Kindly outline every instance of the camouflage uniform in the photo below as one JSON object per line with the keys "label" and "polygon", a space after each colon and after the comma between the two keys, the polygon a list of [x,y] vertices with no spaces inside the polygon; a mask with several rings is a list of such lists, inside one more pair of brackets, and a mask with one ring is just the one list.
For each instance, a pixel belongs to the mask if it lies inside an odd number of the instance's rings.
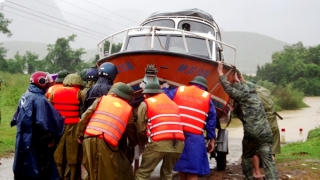
{"label": "camouflage uniform", "polygon": [[263,105],[264,109],[266,113],[267,118],[269,122],[270,127],[272,131],[273,136],[272,153],[273,154],[280,154],[281,152],[280,139],[280,135],[279,126],[278,126],[276,113],[273,102],[271,99],[271,93],[266,88],[262,87],[250,82],[247,82],[248,86],[253,89],[257,92],[263,92],[263,97],[258,94],[260,93],[257,93]]}
{"label": "camouflage uniform", "polygon": [[258,150],[260,154],[261,161],[264,167],[266,179],[278,179],[277,169],[276,168],[275,163],[272,158],[272,145],[273,137],[266,115],[261,102],[257,94],[251,91],[247,84],[242,82],[240,83],[234,83],[232,86],[225,75],[220,75],[220,81],[223,87],[226,92],[234,101],[234,110],[238,118],[242,121],[244,130],[244,135],[242,143],[242,169],[246,179],[254,179],[253,174],[253,168],[251,159],[255,154]]}

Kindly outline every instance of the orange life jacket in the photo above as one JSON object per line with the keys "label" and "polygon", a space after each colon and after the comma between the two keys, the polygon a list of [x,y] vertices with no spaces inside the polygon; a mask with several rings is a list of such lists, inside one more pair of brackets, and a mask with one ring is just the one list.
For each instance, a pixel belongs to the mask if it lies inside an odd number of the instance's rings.
{"label": "orange life jacket", "polygon": [[104,95],[100,100],[99,104],[98,104],[94,113],[91,117],[84,133],[89,136],[96,136],[99,138],[103,139],[111,145],[113,146],[117,146],[120,139],[123,133],[124,132],[132,111],[132,107],[125,101],[119,98],[112,95]]}
{"label": "orange life jacket", "polygon": [[64,87],[58,87],[54,89],[53,93],[53,105],[56,110],[63,116],[65,117],[64,123],[67,124],[74,124],[79,122],[80,120],[80,114],[79,110],[80,106],[80,103],[78,99],[78,94],[80,90],[78,87],[66,87],[62,86]]}
{"label": "orange life jacket", "polygon": [[192,86],[181,86],[177,89],[176,94],[173,100],[178,106],[180,110],[180,114],[182,123],[184,125],[183,127],[185,132],[187,132],[195,134],[202,134],[204,130],[204,128],[208,114],[209,109],[210,97],[210,93],[199,88],[195,86],[191,85]]}
{"label": "orange life jacket", "polygon": [[46,93],[45,95],[47,99],[49,99],[51,95],[51,94],[54,90],[55,89],[59,87],[63,87],[63,86],[62,82],[61,84],[55,84],[50,87],[49,88]]}
{"label": "orange life jacket", "polygon": [[147,106],[147,115],[148,119],[147,126],[147,135],[149,138],[149,143],[152,139],[153,142],[164,140],[185,140],[183,132],[183,128],[181,122],[179,114],[179,109],[177,105],[164,94],[162,93],[146,99],[145,98],[145,102]]}

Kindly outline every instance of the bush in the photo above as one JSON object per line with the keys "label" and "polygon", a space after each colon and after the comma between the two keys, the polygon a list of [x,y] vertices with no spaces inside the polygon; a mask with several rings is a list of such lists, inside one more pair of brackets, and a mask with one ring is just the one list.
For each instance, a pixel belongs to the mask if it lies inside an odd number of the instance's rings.
{"label": "bush", "polygon": [[29,82],[30,75],[24,74],[12,74],[8,73],[0,72],[0,77],[3,81],[2,83],[2,87],[0,93],[0,108],[6,106],[17,106],[19,100],[21,96],[27,89],[29,85],[30,80]]}
{"label": "bush", "polygon": [[274,92],[275,99],[274,100],[275,104],[277,104],[277,108],[279,108],[285,110],[294,110],[306,107],[308,107],[303,101],[304,96],[303,92],[296,90],[292,88],[292,84],[289,84],[284,87],[278,86],[276,90]]}

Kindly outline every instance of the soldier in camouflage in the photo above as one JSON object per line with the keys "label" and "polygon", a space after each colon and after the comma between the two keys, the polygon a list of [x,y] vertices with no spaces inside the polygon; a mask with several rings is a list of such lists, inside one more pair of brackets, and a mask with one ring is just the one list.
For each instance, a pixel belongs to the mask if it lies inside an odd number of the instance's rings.
{"label": "soldier in camouflage", "polygon": [[245,178],[249,180],[262,178],[253,176],[253,167],[251,159],[256,153],[258,150],[265,172],[265,178],[269,180],[274,180],[278,179],[278,175],[274,160],[272,158],[272,145],[273,137],[264,109],[260,100],[257,94],[250,91],[250,89],[242,78],[239,79],[236,72],[234,78],[235,83],[231,84],[227,79],[227,78],[222,71],[223,67],[222,62],[218,61],[218,71],[220,78],[220,82],[222,86],[226,92],[234,101],[234,111],[238,118],[242,121],[244,130],[244,136],[242,142],[242,167]]}

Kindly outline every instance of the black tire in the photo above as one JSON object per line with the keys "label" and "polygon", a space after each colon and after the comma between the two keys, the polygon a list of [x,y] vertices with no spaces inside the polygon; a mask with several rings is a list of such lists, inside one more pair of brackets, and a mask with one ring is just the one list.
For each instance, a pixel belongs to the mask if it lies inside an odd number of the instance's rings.
{"label": "black tire", "polygon": [[224,171],[226,169],[227,157],[227,152],[217,152],[217,158],[216,156],[217,166],[217,170],[220,171]]}

